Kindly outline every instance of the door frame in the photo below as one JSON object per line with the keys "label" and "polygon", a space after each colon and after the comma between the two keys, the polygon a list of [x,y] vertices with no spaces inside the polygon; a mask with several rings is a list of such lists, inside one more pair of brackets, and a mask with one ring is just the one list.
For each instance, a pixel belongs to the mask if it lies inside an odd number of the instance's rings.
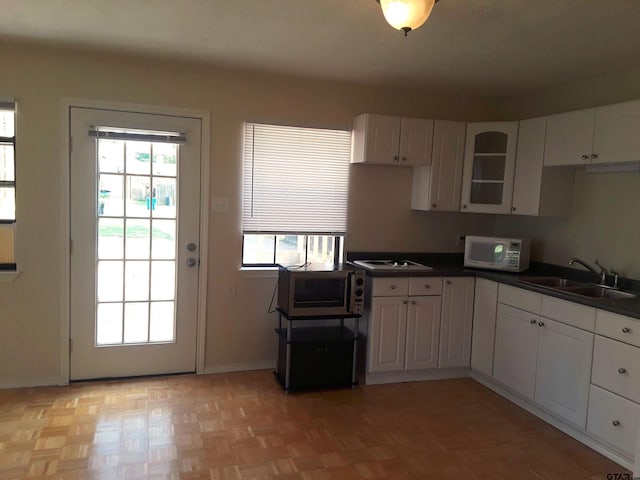
{"label": "door frame", "polygon": [[200,120],[202,128],[200,169],[201,185],[199,246],[200,244],[200,260],[198,294],[196,340],[196,373],[203,373],[205,368],[205,352],[207,296],[209,204],[210,146],[210,111],[161,106],[75,98],[63,98],[61,102],[60,119],[60,182],[61,190],[60,213],[60,228],[59,233],[62,244],[60,259],[60,371],[59,385],[68,385],[70,380],[70,329],[71,325],[70,310],[71,281],[70,266],[71,261],[70,212],[70,146],[70,109],[74,107],[195,118]]}

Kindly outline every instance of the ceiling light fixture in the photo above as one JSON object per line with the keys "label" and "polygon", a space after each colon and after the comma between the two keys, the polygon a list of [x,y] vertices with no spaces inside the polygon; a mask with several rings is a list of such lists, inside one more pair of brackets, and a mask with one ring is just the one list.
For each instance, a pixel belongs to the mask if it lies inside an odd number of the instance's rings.
{"label": "ceiling light fixture", "polygon": [[405,36],[411,31],[417,29],[425,23],[429,16],[434,5],[439,0],[376,0],[381,6],[385,19],[393,28],[403,31]]}

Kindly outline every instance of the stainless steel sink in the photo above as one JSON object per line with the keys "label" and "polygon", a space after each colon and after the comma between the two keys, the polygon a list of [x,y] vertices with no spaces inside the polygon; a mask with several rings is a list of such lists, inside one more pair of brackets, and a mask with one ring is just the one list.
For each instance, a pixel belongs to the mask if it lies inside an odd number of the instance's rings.
{"label": "stainless steel sink", "polygon": [[520,280],[524,282],[546,287],[553,288],[578,287],[585,287],[589,285],[585,282],[581,282],[559,277],[521,277]]}
{"label": "stainless steel sink", "polygon": [[600,299],[621,299],[638,298],[637,294],[610,288],[606,288],[585,282],[582,282],[560,277],[520,277],[521,281],[527,283],[543,287],[560,292],[591,298]]}
{"label": "stainless steel sink", "polygon": [[616,299],[635,298],[638,296],[634,293],[612,289],[595,286],[588,286],[586,287],[569,287],[561,288],[557,289],[565,292],[592,298],[609,299]]}

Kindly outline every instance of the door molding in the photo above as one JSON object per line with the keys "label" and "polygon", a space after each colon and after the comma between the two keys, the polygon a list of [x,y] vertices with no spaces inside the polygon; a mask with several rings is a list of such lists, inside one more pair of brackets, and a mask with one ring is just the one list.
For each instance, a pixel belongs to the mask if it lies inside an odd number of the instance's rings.
{"label": "door molding", "polygon": [[71,260],[70,227],[70,112],[71,107],[94,109],[195,118],[201,120],[201,156],[200,169],[201,185],[199,246],[200,244],[200,260],[198,294],[196,342],[196,373],[203,373],[205,369],[205,353],[207,293],[209,203],[210,147],[210,111],[161,106],[64,97],[61,101],[60,116],[60,183],[61,189],[60,210],[60,227],[59,234],[62,245],[60,261],[60,374],[57,383],[61,385],[68,385],[70,377],[70,354],[69,350],[70,328],[70,305],[71,285],[70,264]]}

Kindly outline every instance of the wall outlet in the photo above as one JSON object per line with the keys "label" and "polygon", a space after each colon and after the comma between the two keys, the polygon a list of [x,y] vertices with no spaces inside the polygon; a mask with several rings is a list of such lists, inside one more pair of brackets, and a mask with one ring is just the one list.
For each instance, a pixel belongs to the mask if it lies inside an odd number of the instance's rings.
{"label": "wall outlet", "polygon": [[211,208],[213,212],[228,212],[229,205],[229,201],[227,197],[213,197],[212,200]]}

